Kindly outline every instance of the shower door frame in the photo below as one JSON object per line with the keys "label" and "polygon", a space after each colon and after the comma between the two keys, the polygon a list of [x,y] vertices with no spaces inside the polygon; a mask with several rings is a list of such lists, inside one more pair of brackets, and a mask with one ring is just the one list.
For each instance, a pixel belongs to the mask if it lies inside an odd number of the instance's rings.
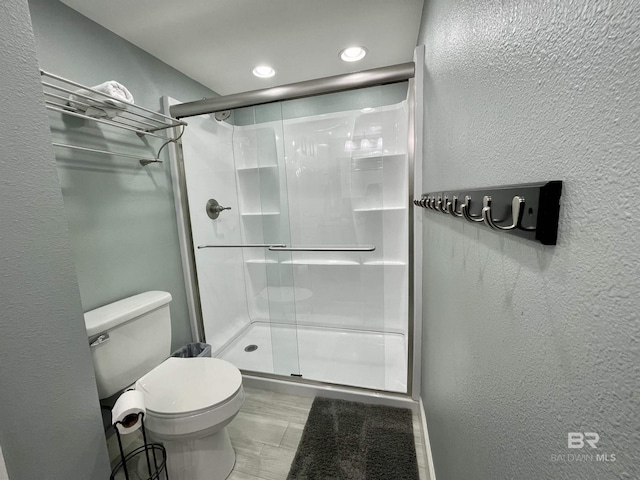
{"label": "shower door frame", "polygon": [[[182,104],[168,97],[162,97],[162,112],[182,118],[225,110],[210,104],[216,104],[236,108],[362,88],[390,83],[409,81],[407,98],[409,107],[407,160],[408,164],[408,293],[407,392],[403,393],[318,381],[297,377],[288,377],[284,375],[242,370],[243,375],[250,385],[265,387],[268,385],[279,391],[304,394],[330,391],[336,397],[365,397],[370,400],[373,396],[383,403],[409,407],[416,410],[420,394],[420,360],[422,309],[418,301],[421,299],[422,271],[421,217],[413,205],[414,190],[421,188],[422,178],[421,160],[422,144],[422,100],[424,58],[423,47],[417,47],[414,56],[414,62],[351,74],[347,74],[277,87]],[[189,208],[182,146],[180,141],[168,149],[183,269],[192,336],[195,342],[206,341],[205,337]],[[282,94],[276,98],[272,93],[277,90]]]}

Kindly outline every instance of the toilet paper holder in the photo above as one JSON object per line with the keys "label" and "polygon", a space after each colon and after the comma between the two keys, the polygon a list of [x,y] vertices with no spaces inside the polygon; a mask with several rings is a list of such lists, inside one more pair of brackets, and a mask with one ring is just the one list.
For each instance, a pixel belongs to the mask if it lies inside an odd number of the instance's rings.
{"label": "toilet paper holder", "polygon": [[[140,421],[143,440],[143,445],[133,450],[125,455],[122,443],[121,434],[118,427],[122,426],[126,428],[130,426],[131,418],[125,418],[126,423],[118,421],[113,424],[117,437],[121,461],[114,468],[111,473],[110,480],[122,479],[121,471],[125,480],[130,480],[133,478],[146,478],[146,480],[169,480],[166,464],[167,456],[164,446],[158,443],[148,443],[146,433],[144,422],[144,412],[140,412],[136,415]],[[132,467],[136,469],[137,476],[131,477],[130,470]]]}

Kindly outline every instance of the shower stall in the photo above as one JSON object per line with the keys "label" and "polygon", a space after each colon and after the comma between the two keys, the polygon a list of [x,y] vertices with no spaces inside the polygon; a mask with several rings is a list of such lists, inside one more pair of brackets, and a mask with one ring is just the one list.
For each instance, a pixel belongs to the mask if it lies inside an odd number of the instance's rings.
{"label": "shower stall", "polygon": [[404,81],[190,116],[181,141],[179,176],[183,190],[185,236],[192,269],[193,289],[198,305],[200,335],[211,345],[214,355],[230,362],[248,374],[306,382],[338,385],[407,394],[411,360],[410,281],[410,186],[411,178],[409,81]]}

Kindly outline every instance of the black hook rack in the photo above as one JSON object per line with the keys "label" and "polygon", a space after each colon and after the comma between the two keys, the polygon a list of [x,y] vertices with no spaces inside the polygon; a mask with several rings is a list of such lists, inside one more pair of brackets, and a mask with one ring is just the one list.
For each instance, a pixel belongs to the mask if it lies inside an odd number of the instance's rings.
{"label": "black hook rack", "polygon": [[560,201],[562,190],[562,181],[557,181],[490,187],[479,189],[464,189],[422,194],[421,198],[413,201],[415,205],[473,223],[483,225],[495,231],[504,232],[547,245],[556,245],[557,239]]}

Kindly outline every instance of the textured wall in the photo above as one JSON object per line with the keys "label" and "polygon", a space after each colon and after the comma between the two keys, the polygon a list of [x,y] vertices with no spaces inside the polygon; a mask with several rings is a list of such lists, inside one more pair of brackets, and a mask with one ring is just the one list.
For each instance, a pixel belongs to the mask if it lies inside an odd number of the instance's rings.
{"label": "textured wall", "polygon": [[97,396],[64,209],[58,181],[37,67],[35,46],[26,0],[7,0],[0,3],[0,93],[3,113],[0,117],[0,172],[0,348],[2,363],[0,370],[0,441],[10,479],[41,479],[63,480],[78,479],[106,479],[109,469]]}
{"label": "textured wall", "polygon": [[[82,154],[57,148],[55,153],[71,235],[83,306],[85,311],[146,290],[167,290],[174,296],[171,307],[174,349],[189,342],[191,338],[168,162],[142,167],[134,160],[93,154]],[[125,85],[132,93],[137,104],[155,110],[160,109],[160,96],[167,95],[185,101],[214,96],[214,93],[56,0],[30,0],[30,6],[41,68],[83,84],[94,85],[114,79]],[[81,120],[50,114],[54,139],[60,142],[91,146],[95,148],[153,156],[162,141],[153,138],[139,139],[134,133],[107,127],[91,127]]]}
{"label": "textured wall", "polygon": [[[427,0],[419,42],[426,45],[424,191],[558,179],[565,180],[561,211],[559,245],[547,248],[440,215],[424,212],[424,295],[423,392],[438,480],[555,479],[587,479],[640,478],[640,300],[640,259],[638,253],[640,174],[638,159],[640,151],[640,3],[634,0],[580,2],[520,0],[478,2],[474,0]],[[598,449],[568,450],[567,432],[599,432]],[[583,462],[553,461],[552,454],[616,454],[614,463],[587,460]]]}

